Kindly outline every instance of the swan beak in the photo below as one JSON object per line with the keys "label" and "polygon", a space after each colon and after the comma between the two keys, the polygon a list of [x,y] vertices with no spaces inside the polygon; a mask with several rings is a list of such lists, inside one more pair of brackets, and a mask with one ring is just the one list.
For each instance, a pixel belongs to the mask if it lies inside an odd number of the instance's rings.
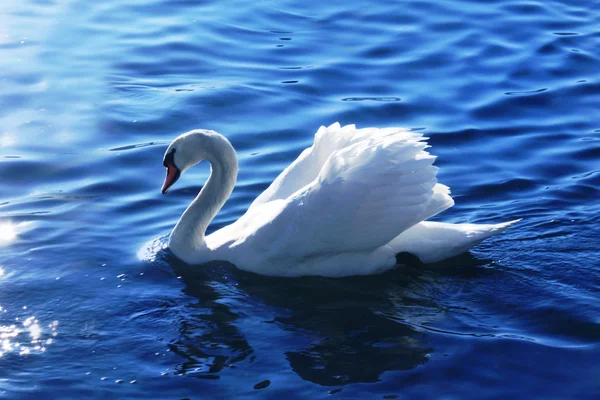
{"label": "swan beak", "polygon": [[163,195],[166,194],[169,189],[179,178],[181,173],[179,169],[172,164],[167,164],[166,167],[167,168],[165,180],[162,187],[161,191]]}

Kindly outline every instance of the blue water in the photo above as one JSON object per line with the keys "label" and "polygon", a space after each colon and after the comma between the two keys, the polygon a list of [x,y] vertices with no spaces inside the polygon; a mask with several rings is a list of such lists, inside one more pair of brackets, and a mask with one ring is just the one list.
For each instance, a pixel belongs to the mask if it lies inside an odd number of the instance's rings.
{"label": "blue water", "polygon": [[[0,3],[0,345],[0,399],[58,398],[153,399],[203,398],[474,399],[594,399],[600,391],[600,201],[600,4],[596,1],[324,1],[121,0],[117,1],[17,0]],[[338,279],[275,279],[244,273],[218,263],[191,271],[164,251],[156,251],[208,174],[207,166],[190,170],[167,197],[160,194],[163,151],[174,136],[194,128],[214,129],[226,135],[238,151],[241,171],[236,189],[210,229],[221,227],[241,216],[254,198],[310,143],[318,126],[337,122],[365,127],[403,126],[422,130],[430,139],[441,182],[450,186],[457,205],[436,218],[448,222],[500,222],[524,217],[515,228],[440,266],[403,268],[377,277]]]}

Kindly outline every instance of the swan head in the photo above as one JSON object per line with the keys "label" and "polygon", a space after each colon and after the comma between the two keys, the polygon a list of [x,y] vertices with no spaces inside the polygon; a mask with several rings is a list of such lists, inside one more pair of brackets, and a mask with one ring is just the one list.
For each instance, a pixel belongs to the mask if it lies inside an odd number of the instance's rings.
{"label": "swan head", "polygon": [[210,137],[214,135],[219,135],[215,132],[206,130],[193,130],[177,137],[168,147],[164,155],[163,164],[166,169],[166,176],[161,191],[165,195],[169,189],[187,169],[210,157]]}

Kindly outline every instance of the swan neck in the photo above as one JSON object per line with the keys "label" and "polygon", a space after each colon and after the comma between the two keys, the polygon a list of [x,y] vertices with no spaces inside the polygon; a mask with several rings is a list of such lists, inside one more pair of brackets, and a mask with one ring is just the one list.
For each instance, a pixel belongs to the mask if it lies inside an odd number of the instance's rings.
{"label": "swan neck", "polygon": [[236,182],[238,167],[235,151],[229,142],[223,136],[223,141],[219,141],[219,146],[214,146],[216,151],[210,154],[205,154],[205,159],[209,161],[211,170],[210,175],[204,186],[182,215],[178,223],[173,230],[169,242],[170,247],[177,247],[180,252],[193,253],[206,248],[205,237],[206,231],[210,223],[225,203],[231,194]]}

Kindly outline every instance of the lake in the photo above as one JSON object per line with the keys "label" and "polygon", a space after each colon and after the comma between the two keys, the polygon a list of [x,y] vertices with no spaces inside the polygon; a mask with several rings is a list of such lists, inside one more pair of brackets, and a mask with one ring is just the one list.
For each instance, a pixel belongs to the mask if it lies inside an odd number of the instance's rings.
{"label": "lake", "polygon": [[[600,390],[600,54],[600,6],[597,1],[474,0],[428,1],[256,1],[126,0],[109,2],[65,0],[7,0],[0,5],[0,345],[0,399],[205,399],[287,398],[294,399],[596,399]],[[238,152],[241,173],[232,196],[210,227],[211,231],[235,221],[282,170],[311,144],[317,128],[337,122],[365,127],[403,126],[425,133],[437,158],[440,182],[450,186],[457,205],[434,218],[446,222],[496,223],[523,218],[516,226],[463,255],[434,266],[399,268],[382,275],[358,278],[266,278],[215,262],[195,269],[184,265],[163,249],[170,230],[210,173],[207,164],[190,170],[165,197],[159,193],[164,176],[163,153],[173,137],[195,128],[213,129],[227,136]]]}

